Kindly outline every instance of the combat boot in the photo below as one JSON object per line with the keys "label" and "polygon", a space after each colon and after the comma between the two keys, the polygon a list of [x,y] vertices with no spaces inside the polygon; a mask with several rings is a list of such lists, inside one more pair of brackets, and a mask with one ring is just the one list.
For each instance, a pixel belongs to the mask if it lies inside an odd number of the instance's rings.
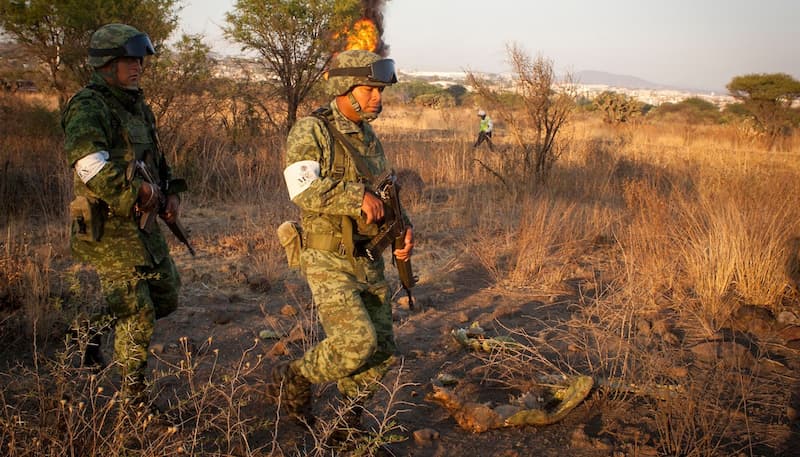
{"label": "combat boot", "polygon": [[308,425],[312,425],[315,419],[312,414],[311,395],[311,382],[302,375],[294,366],[291,361],[282,361],[273,366],[270,377],[271,381],[267,388],[267,396],[284,410],[289,417],[298,422]]}

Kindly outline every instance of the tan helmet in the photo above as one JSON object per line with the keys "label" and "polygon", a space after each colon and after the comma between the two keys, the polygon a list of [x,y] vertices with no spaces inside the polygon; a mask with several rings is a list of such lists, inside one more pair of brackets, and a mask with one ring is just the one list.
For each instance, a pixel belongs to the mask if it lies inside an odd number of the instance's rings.
{"label": "tan helmet", "polygon": [[364,50],[347,50],[338,54],[332,59],[331,68],[327,73],[328,91],[333,96],[344,95],[356,86],[363,85],[381,87],[389,86],[397,82],[394,60],[381,58],[378,54]]}
{"label": "tan helmet", "polygon": [[486,111],[482,109],[479,109],[477,113],[477,114],[479,117],[483,117],[486,116]]}
{"label": "tan helmet", "polygon": [[117,57],[134,57],[143,58],[148,55],[156,54],[148,35],[131,26],[123,24],[108,24],[99,28],[91,37],[89,51],[89,64],[96,68],[101,67]]}

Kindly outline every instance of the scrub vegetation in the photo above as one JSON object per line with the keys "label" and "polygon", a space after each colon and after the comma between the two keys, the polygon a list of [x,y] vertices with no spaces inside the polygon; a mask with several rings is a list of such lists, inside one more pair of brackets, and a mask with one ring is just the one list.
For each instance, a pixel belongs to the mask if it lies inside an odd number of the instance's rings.
{"label": "scrub vegetation", "polygon": [[[656,109],[623,122],[607,122],[607,112],[572,105],[554,137],[546,137],[554,154],[540,169],[535,157],[543,137],[532,104],[508,104],[509,94],[462,92],[445,107],[415,102],[402,87],[386,89],[386,108],[375,126],[400,177],[403,200],[413,218],[418,243],[412,261],[419,278],[415,311],[397,294],[395,312],[400,361],[367,404],[371,432],[338,449],[326,439],[348,408],[327,385],[316,390],[319,422],[311,428],[287,423],[266,400],[264,383],[273,362],[296,355],[320,336],[309,293],[301,277],[288,269],[274,230],[283,221],[297,217],[282,180],[285,106],[269,97],[270,88],[254,80],[231,81],[209,78],[170,94],[154,86],[154,106],[162,106],[162,143],[177,173],[191,183],[182,214],[199,255],[193,259],[175,239],[169,240],[183,279],[182,308],[157,323],[150,364],[156,412],[119,402],[114,370],[96,372],[81,366],[78,354],[86,336],[71,337],[70,325],[78,315],[102,304],[95,274],[69,259],[66,207],[71,199],[72,176],[64,163],[56,95],[0,92],[0,454],[12,456],[367,455],[479,455],[678,456],[788,456],[800,438],[800,321],[797,282],[800,278],[800,139],[794,126],[765,134],[732,110],[716,114],[697,100]],[[578,375],[593,376],[596,387],[563,421],[545,427],[508,427],[484,433],[462,431],[447,411],[425,399],[439,382],[484,405],[506,404]],[[495,121],[495,152],[473,148],[478,106],[489,110]],[[470,352],[455,341],[451,332],[478,323],[480,338],[515,342]],[[548,61],[522,59],[522,70]],[[320,101],[308,99],[300,110],[307,113]]]}

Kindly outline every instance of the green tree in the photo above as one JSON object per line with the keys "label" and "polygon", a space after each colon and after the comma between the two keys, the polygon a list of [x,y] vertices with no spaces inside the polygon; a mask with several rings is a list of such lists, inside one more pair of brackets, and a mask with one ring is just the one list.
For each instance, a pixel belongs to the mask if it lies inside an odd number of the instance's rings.
{"label": "green tree", "polygon": [[765,135],[770,147],[774,146],[777,140],[791,124],[791,104],[800,97],[800,81],[785,73],[774,73],[772,74],[750,74],[734,77],[726,87],[730,92],[732,96],[741,101],[756,123]]}
{"label": "green tree", "polygon": [[67,93],[85,81],[91,70],[86,63],[87,51],[91,35],[100,26],[115,22],[125,23],[147,32],[157,49],[172,32],[177,24],[177,0],[141,0],[137,1],[113,0],[102,1],[90,0],[0,0],[0,28],[34,55],[47,69],[50,85],[64,98]]}
{"label": "green tree", "polygon": [[445,91],[449,93],[453,98],[456,104],[457,105],[461,105],[465,96],[466,96],[468,92],[467,88],[460,84],[456,84],[446,88]]}
{"label": "green tree", "polygon": [[615,125],[627,122],[642,114],[641,113],[642,104],[635,99],[626,95],[611,91],[604,91],[595,98],[593,103],[597,110],[603,113],[603,118],[604,122]]}
{"label": "green tree", "polygon": [[182,96],[202,93],[211,77],[211,69],[213,62],[209,56],[210,47],[202,41],[202,35],[183,35],[179,41],[175,44],[174,49],[165,47],[146,69],[145,76],[145,87],[149,103],[153,109],[157,119],[164,117],[176,101]]}
{"label": "green tree", "polygon": [[434,94],[443,90],[439,87],[421,80],[412,80],[407,82],[403,81],[400,82],[391,87],[391,92],[400,99],[403,103],[407,103],[411,102],[420,96],[428,94]]}
{"label": "green tree", "polygon": [[698,97],[691,97],[676,103],[666,103],[662,104],[655,109],[654,115],[657,117],[670,120],[675,119],[690,124],[708,124],[721,122],[722,115],[718,107],[714,104],[708,101]]}
{"label": "green tree", "polygon": [[[210,47],[204,43],[200,35],[183,35],[173,48],[163,47],[156,58],[152,59],[145,69],[143,85],[148,102],[155,114],[159,124],[159,133],[162,149],[169,153],[184,153],[192,148],[181,137],[180,133],[186,131],[188,126],[201,124],[206,120],[204,114],[210,110],[210,106],[220,103],[212,97],[204,96],[212,82],[211,68],[214,63],[209,56]],[[183,157],[172,156],[169,162],[176,165],[184,161]]]}
{"label": "green tree", "polygon": [[455,100],[451,94],[443,90],[438,91],[440,92],[422,94],[414,98],[414,103],[419,106],[428,107],[438,109],[452,107],[456,105]]}
{"label": "green tree", "polygon": [[320,81],[333,52],[342,50],[345,37],[343,33],[362,13],[360,0],[237,0],[232,12],[226,14],[227,27],[223,28],[227,37],[241,44],[243,50],[253,50],[259,54],[265,66],[280,82],[281,96],[286,103],[287,113],[287,130],[295,123],[299,106],[311,92],[314,85]]}

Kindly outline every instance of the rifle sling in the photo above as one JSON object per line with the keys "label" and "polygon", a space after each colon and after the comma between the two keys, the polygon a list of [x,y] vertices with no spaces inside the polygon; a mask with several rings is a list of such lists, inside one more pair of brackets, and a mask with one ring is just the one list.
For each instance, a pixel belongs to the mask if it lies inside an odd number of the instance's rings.
{"label": "rifle sling", "polygon": [[[347,137],[337,129],[332,126],[328,117],[320,113],[315,112],[313,115],[322,121],[333,138],[340,143],[345,151],[353,162],[359,174],[367,178],[370,183],[375,183],[375,176],[370,170],[367,164],[357,149]],[[334,148],[332,147],[332,154]]]}

